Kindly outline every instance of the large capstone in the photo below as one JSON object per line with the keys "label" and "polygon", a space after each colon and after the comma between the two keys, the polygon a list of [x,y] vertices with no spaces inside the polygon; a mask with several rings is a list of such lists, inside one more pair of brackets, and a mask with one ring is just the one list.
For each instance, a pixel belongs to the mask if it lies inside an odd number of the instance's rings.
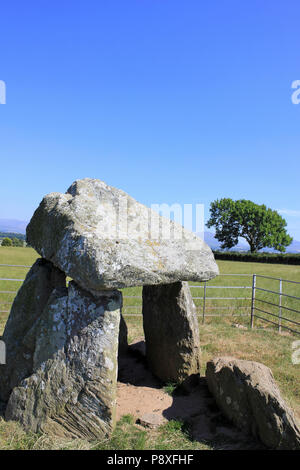
{"label": "large capstone", "polygon": [[93,439],[109,436],[113,429],[115,417],[118,341],[122,294],[117,291],[103,291],[94,296],[80,288],[73,280],[67,288],[58,288],[53,291],[46,305],[42,308],[31,336],[33,356],[30,360],[30,373],[14,387],[10,395],[5,414],[6,420],[16,420],[23,424],[26,429],[34,432],[43,431],[55,434]]}
{"label": "large capstone", "polygon": [[200,373],[200,351],[199,332],[195,306],[187,282],[179,282],[171,284],[158,286],[143,286],[143,322],[146,344],[146,354],[148,363],[151,370],[158,378],[165,382],[180,382],[190,375]]}
{"label": "large capstone", "polygon": [[183,280],[190,281],[202,281],[211,279],[219,273],[211,250],[201,239],[178,224],[162,216],[138,202],[121,190],[112,187],[99,180],[86,178],[74,182],[65,194],[53,193],[45,196],[32,218],[27,228],[27,240],[39,253],[77,282],[81,287],[92,292],[104,289],[111,289],[142,285],[168,284]]}
{"label": "large capstone", "polygon": [[270,369],[261,363],[237,359],[232,357],[219,357],[207,363],[206,377],[208,386],[221,410],[236,426],[245,432],[259,438],[268,448],[284,450],[300,450],[300,428],[291,409],[287,405],[283,399]]}
{"label": "large capstone", "polygon": [[13,303],[12,307],[4,332],[2,339],[6,346],[6,365],[0,365],[0,400],[6,403],[13,388],[23,379],[32,373],[33,369],[33,365],[37,327],[43,311],[54,289],[59,288],[64,288],[66,285],[65,275],[50,262],[43,259],[38,259],[29,271]]}

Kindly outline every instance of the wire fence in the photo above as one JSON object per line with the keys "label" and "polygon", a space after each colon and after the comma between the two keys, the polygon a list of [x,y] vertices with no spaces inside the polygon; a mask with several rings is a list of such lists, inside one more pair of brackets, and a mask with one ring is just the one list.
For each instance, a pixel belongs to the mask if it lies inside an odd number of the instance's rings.
{"label": "wire fence", "polygon": [[[203,289],[203,296],[192,296],[194,301],[202,300],[202,312],[200,312],[201,307],[197,307],[198,315],[202,315],[202,321],[205,322],[205,317],[212,316],[218,316],[220,315],[208,314],[207,315],[207,311],[218,310],[232,310],[232,305],[221,306],[219,305],[214,305],[216,301],[240,301],[251,300],[251,297],[244,297],[238,296],[231,297],[217,296],[209,297],[207,294],[207,289],[222,289],[226,290],[241,289],[251,289],[251,285],[242,286],[238,285],[233,286],[223,285],[211,285],[208,281],[204,281],[202,285],[190,285],[193,294],[193,289]],[[234,277],[236,276],[241,277],[252,277],[252,274],[220,274],[219,277],[227,276]],[[235,311],[243,309],[249,310],[249,305],[235,305],[234,308]],[[248,316],[250,312],[246,313],[241,313],[237,314],[233,313],[229,314],[223,313],[222,316],[236,316],[234,315],[243,316]],[[207,305],[208,301],[210,306]]]}
{"label": "wire fence", "polygon": [[[284,286],[287,285],[299,286],[300,291],[300,282],[267,276],[261,275],[253,274],[252,283],[251,310],[251,319],[250,324],[252,329],[254,326],[255,319],[271,324],[277,328],[280,333],[284,328],[296,334],[300,334],[300,297],[284,292]],[[261,279],[265,279],[277,282],[279,283],[278,290],[264,288],[257,285],[257,281]],[[261,293],[265,294],[264,298],[260,295]],[[278,299],[276,303],[273,299],[276,298]],[[287,304],[289,300],[290,304],[288,306]],[[269,298],[271,293],[271,299]]]}
{"label": "wire fence", "polygon": [[[217,278],[237,278],[238,285],[232,281],[235,285],[220,285],[212,284],[213,281],[207,281],[197,284],[189,284],[197,311],[197,315],[205,322],[206,317],[237,316],[250,317],[250,324],[251,328],[264,322],[276,327],[279,332],[285,329],[300,335],[300,282],[256,274],[220,274]],[[9,313],[9,308],[18,290],[7,288],[12,282],[16,289],[25,279],[9,277],[0,277],[0,289],[4,284],[4,288],[0,290],[0,314]],[[123,296],[124,300],[124,316],[142,316],[142,295],[129,295],[125,292]],[[22,265],[16,265],[0,264],[4,268],[30,268],[30,266]],[[241,286],[243,278],[247,283]],[[286,286],[291,286],[294,288],[289,290]],[[212,291],[216,294],[208,295]],[[221,295],[216,295],[217,291]],[[219,313],[210,313],[215,311]]]}

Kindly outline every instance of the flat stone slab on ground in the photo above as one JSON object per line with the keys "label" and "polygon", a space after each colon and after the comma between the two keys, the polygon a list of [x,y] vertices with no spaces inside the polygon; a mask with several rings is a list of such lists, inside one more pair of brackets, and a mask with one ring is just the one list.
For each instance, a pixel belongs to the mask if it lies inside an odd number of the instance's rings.
{"label": "flat stone slab on ground", "polygon": [[264,445],[273,449],[293,450],[300,449],[300,428],[291,409],[287,405],[283,399],[270,369],[261,363],[237,359],[232,357],[219,357],[207,363],[206,376],[208,386],[222,412],[240,429],[259,438]]}
{"label": "flat stone slab on ground", "polygon": [[139,424],[145,427],[149,428],[154,429],[167,422],[167,419],[163,418],[163,416],[158,414],[152,413],[146,413],[137,419],[137,424]]}

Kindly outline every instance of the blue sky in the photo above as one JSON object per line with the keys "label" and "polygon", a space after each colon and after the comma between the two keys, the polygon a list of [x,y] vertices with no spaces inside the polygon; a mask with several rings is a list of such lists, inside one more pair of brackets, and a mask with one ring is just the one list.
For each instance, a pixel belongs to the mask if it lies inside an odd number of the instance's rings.
{"label": "blue sky", "polygon": [[0,218],[29,219],[43,196],[52,191],[64,192],[75,179],[86,177],[100,178],[110,184],[121,188],[146,205],[157,203],[205,204],[207,217],[210,202],[220,197],[245,198],[283,211],[291,235],[300,240],[299,169],[300,106],[292,103],[292,82],[300,78],[300,54],[299,1],[223,0],[208,2],[197,0],[178,1],[174,0],[12,1],[1,3],[1,44],[0,79],[5,81],[7,88],[7,103],[0,106],[0,151],[1,159]]}

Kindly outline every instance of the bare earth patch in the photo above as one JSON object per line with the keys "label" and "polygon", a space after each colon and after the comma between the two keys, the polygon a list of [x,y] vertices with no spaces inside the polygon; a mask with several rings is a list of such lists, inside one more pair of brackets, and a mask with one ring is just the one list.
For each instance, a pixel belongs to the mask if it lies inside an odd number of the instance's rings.
{"label": "bare earth patch", "polygon": [[127,414],[133,415],[136,421],[146,427],[152,428],[172,420],[179,420],[185,422],[191,439],[201,442],[209,443],[213,447],[233,449],[242,448],[252,449],[262,448],[259,444],[243,434],[227,421],[219,411],[212,396],[207,387],[205,378],[200,378],[194,375],[189,378],[182,384],[176,387],[171,397],[165,390],[162,383],[152,375],[147,366],[145,355],[145,344],[142,337],[136,342],[130,345],[128,353],[119,358],[119,372],[117,392],[117,420]]}

